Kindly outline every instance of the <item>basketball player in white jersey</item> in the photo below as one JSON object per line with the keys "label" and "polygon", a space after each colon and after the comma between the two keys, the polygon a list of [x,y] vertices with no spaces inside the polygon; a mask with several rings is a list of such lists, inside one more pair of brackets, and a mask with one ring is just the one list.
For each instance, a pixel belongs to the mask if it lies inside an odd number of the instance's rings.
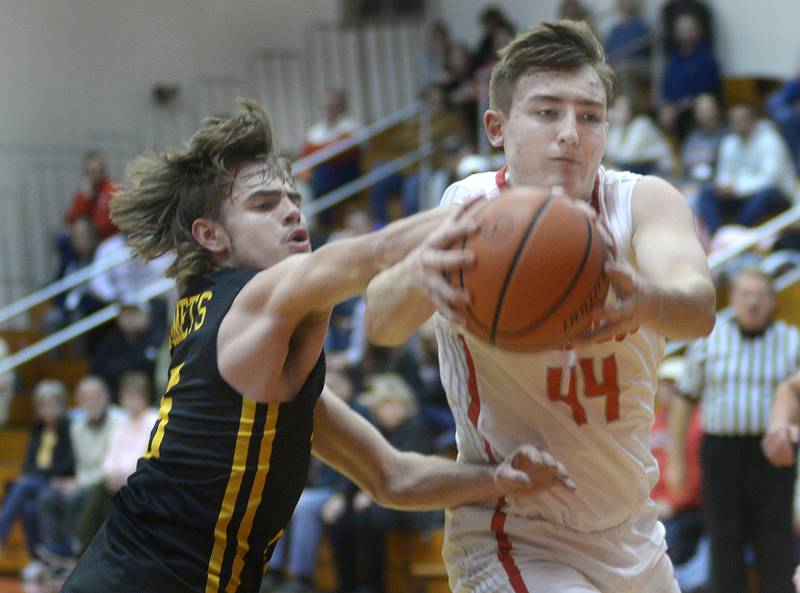
{"label": "basketball player in white jersey", "polygon": [[459,311],[468,297],[449,287],[441,273],[452,262],[443,241],[428,241],[400,263],[374,278],[368,289],[367,328],[373,341],[388,345],[403,343],[435,310],[442,380],[457,422],[458,461],[499,462],[519,444],[530,442],[564,464],[577,489],[555,488],[534,496],[501,498],[492,506],[471,505],[448,512],[444,555],[454,593],[673,593],[678,591],[654,503],[648,497],[659,473],[649,448],[657,370],[666,338],[689,339],[708,334],[714,324],[715,296],[705,257],[694,232],[691,213],[682,196],[662,179],[606,170],[600,165],[607,133],[606,110],[613,92],[614,74],[605,63],[601,45],[584,23],[561,21],[542,24],[519,35],[501,53],[490,82],[490,107],[483,119],[491,145],[504,148],[506,164],[500,171],[473,175],[453,185],[443,194],[442,205],[457,203],[481,192],[493,200],[505,186],[535,185],[557,187],[575,200],[590,203],[612,238],[617,256],[605,268],[614,289],[613,298],[595,311],[595,329],[570,347],[534,353],[514,353],[498,349],[465,332]]}

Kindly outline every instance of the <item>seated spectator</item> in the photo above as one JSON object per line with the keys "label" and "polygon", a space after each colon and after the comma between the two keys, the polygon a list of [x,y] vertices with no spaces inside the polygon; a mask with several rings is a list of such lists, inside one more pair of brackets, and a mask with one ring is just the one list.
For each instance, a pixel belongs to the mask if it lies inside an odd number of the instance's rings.
{"label": "seated spectator", "polygon": [[135,370],[145,372],[152,382],[158,350],[164,336],[153,326],[150,305],[146,302],[127,301],[121,304],[120,311],[115,323],[98,347],[91,361],[91,372],[104,380],[113,393],[117,392],[120,378],[124,372]]}
{"label": "seated spectator", "polygon": [[[441,514],[437,512],[407,512],[377,507],[365,493],[359,491],[354,497],[348,512],[331,528],[332,545],[337,552],[336,565],[340,585],[347,583],[348,575],[355,575],[355,584],[361,586],[366,593],[385,593],[384,581],[385,565],[385,535],[390,530],[412,531],[429,528],[441,522]],[[433,445],[432,438],[424,422],[417,412],[418,408],[415,396],[406,382],[396,374],[383,374],[372,377],[369,382],[370,388],[359,400],[368,411],[367,416],[394,447],[401,450],[431,453]],[[354,570],[353,566],[361,568],[361,574]],[[358,562],[356,556],[362,556],[363,562]]]}
{"label": "seated spectator", "polygon": [[608,113],[609,129],[607,137],[605,156],[610,165],[615,169],[626,170],[643,175],[652,174],[667,176],[672,172],[674,160],[672,147],[667,139],[651,118],[647,115],[626,95],[622,94],[617,97]]}
{"label": "seated spectator", "polygon": [[[54,305],[47,313],[43,322],[45,332],[52,333],[97,311],[104,306],[103,301],[92,294],[88,283],[83,283],[54,298]],[[87,216],[80,216],[69,223],[67,240],[61,250],[59,268],[56,279],[60,279],[92,263],[97,245],[96,232],[92,221]],[[92,349],[103,332],[93,332],[84,340],[80,340],[76,346],[81,355]]]}
{"label": "seated spectator", "polygon": [[674,384],[685,371],[685,362],[683,358],[673,357],[664,360],[659,368],[658,376],[656,417],[651,435],[651,448],[659,466],[659,481],[650,495],[659,507],[660,518],[665,527],[668,552],[675,568],[675,575],[683,593],[690,593],[707,584],[709,565],[707,538],[703,538],[703,518],[701,506],[700,446],[702,439],[702,428],[699,409],[695,409],[688,430],[683,449],[685,457],[686,479],[682,481],[681,491],[674,492],[668,486],[666,477],[672,469],[669,463],[669,454],[672,449],[669,422],[670,405],[678,395]]}
{"label": "seated spectator", "polygon": [[445,94],[445,103],[461,115],[462,124],[468,135],[466,141],[473,146],[477,144],[479,124],[478,108],[479,88],[476,79],[473,58],[468,46],[463,43],[452,43],[447,66],[447,78],[440,84]]}
{"label": "seated spectator", "polygon": [[93,485],[76,521],[75,538],[80,549],[85,549],[105,519],[111,498],[127,481],[128,477],[135,471],[138,461],[146,449],[152,429],[158,419],[158,412],[152,407],[151,378],[145,373],[138,371],[127,371],[121,377],[119,383],[118,398],[125,415],[109,436],[109,444],[102,461],[102,472],[103,480]]}
{"label": "seated spectator", "polygon": [[[356,487],[350,480],[316,458],[312,458],[306,485],[296,506],[286,535],[278,540],[269,564],[269,570],[261,588],[261,592],[274,591],[278,593],[312,593],[314,571],[316,567],[320,541],[326,526],[333,524],[341,518],[345,511],[349,500]],[[344,401],[350,404],[352,396],[352,385],[346,374],[328,369],[325,385]],[[352,590],[348,584],[339,583],[338,592],[348,593]]]}
{"label": "seated spectator", "polygon": [[482,30],[482,34],[476,51],[474,55],[473,68],[478,69],[492,63],[496,60],[497,44],[495,37],[498,30],[512,31],[512,36],[515,28],[502,10],[502,9],[495,5],[490,5],[481,12],[479,19],[479,23]]}
{"label": "seated spectator", "polygon": [[428,32],[426,50],[420,63],[424,86],[436,84],[442,81],[444,76],[450,47],[450,34],[447,25],[441,21],[437,21],[431,25]]}
{"label": "seated spectator", "polygon": [[651,56],[652,36],[648,25],[640,15],[641,6],[639,0],[616,0],[618,19],[611,29],[604,43],[608,59],[617,74],[620,92],[633,97],[638,102],[645,98],[638,95],[640,90],[649,86],[651,74]]}
{"label": "seated spectator", "polygon": [[110,409],[110,394],[104,381],[97,376],[89,375],[81,380],[76,387],[76,397],[81,411],[72,421],[70,428],[70,438],[75,461],[75,478],[52,479],[39,496],[38,515],[41,543],[37,550],[42,559],[53,565],[69,566],[83,549],[75,531],[79,514],[95,486],[104,482],[102,463],[112,435],[123,418],[119,411]]}
{"label": "seated spectator", "polygon": [[583,3],[579,0],[562,0],[559,5],[557,13],[557,19],[566,19],[587,22],[591,27],[591,15]]}
{"label": "seated spectator", "polygon": [[714,178],[716,171],[719,147],[726,130],[723,125],[718,99],[713,94],[705,93],[695,98],[693,105],[693,115],[694,125],[681,146],[681,170],[684,194],[697,192],[698,186],[710,183]]}
{"label": "seated spectator", "polygon": [[664,129],[676,135],[681,142],[691,126],[692,104],[694,98],[703,93],[710,93],[720,96],[721,84],[718,64],[708,40],[704,38],[701,25],[695,13],[687,12],[679,15],[674,22],[675,49],[668,54],[662,85],[661,103],[659,111],[659,122]]}
{"label": "seated spectator", "polygon": [[766,105],[768,114],[776,124],[785,139],[790,150],[795,167],[800,171],[800,67],[794,78],[786,83],[781,90],[768,97]]}
{"label": "seated spectator", "polygon": [[[360,124],[348,114],[347,97],[342,89],[329,89],[324,92],[321,108],[324,117],[312,125],[306,135],[305,141],[300,151],[302,156],[306,156],[347,137],[359,129]],[[354,147],[314,167],[309,176],[314,195],[317,199],[360,176],[360,149]],[[322,212],[321,221],[324,225],[330,225],[332,221],[329,209]]]}
{"label": "seated spectator", "polygon": [[794,170],[788,151],[782,138],[769,121],[758,121],[754,107],[747,104],[737,104],[730,109],[728,118],[731,130],[721,141],[716,179],[714,184],[703,189],[698,196],[697,207],[700,217],[712,235],[726,219],[730,219],[738,225],[753,226],[787,208],[793,200],[796,182]]}
{"label": "seated spectator", "polygon": [[[0,374],[0,426],[5,425],[8,420],[14,393],[14,386],[15,378],[13,370]],[[9,349],[5,340],[0,337],[0,361],[9,354]]]}
{"label": "seated spectator", "polygon": [[678,44],[675,38],[675,22],[679,16],[689,13],[695,17],[700,29],[700,35],[712,48],[714,40],[712,16],[710,10],[706,4],[699,0],[666,0],[661,9],[661,30],[663,35],[664,49],[667,56],[677,48]]}
{"label": "seated spectator", "polygon": [[0,552],[16,518],[22,519],[30,562],[21,572],[22,580],[35,580],[44,574],[46,568],[39,558],[37,549],[40,542],[37,515],[39,497],[52,480],[64,480],[73,474],[74,466],[67,409],[67,390],[61,382],[46,379],[39,382],[34,389],[33,398],[36,420],[31,430],[21,476],[12,484],[6,494],[0,518]]}
{"label": "seated spectator", "polygon": [[106,161],[103,153],[97,150],[93,150],[86,153],[83,163],[83,177],[66,216],[66,221],[69,226],[80,217],[87,217],[92,221],[97,237],[102,240],[118,232],[110,217],[109,206],[113,194],[116,189],[116,185],[108,176]]}
{"label": "seated spectator", "polygon": [[[129,260],[94,277],[88,283],[88,289],[91,295],[106,305],[131,298],[143,289],[165,278],[167,270],[174,260],[172,254],[166,254],[148,261],[133,255]],[[125,236],[120,232],[100,242],[95,251],[93,261],[98,262],[122,250],[128,250]],[[169,293],[150,302],[155,330],[164,334],[168,323],[168,309],[167,302],[173,295]]]}

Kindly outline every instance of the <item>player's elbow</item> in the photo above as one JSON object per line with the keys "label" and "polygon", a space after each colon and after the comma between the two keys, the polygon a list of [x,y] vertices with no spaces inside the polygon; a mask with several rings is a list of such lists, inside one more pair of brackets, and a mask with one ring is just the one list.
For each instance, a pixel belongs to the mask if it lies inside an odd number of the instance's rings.
{"label": "player's elbow", "polygon": [[413,498],[414,490],[407,462],[408,453],[394,450],[382,466],[381,474],[375,482],[374,489],[370,494],[374,501],[382,507],[398,509],[407,509],[413,507]]}
{"label": "player's elbow", "polygon": [[699,312],[697,316],[697,337],[707,336],[713,330],[716,320],[716,294],[712,283],[708,283],[708,285],[703,287],[699,292],[698,298],[700,303]]}

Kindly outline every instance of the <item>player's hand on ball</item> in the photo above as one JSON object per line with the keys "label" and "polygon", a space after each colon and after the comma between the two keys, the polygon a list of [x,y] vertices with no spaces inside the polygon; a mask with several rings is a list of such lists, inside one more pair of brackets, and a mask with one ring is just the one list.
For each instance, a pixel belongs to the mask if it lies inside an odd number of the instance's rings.
{"label": "player's hand on ball", "polygon": [[412,268],[415,275],[415,284],[436,307],[439,312],[450,321],[463,324],[463,316],[461,312],[469,302],[469,296],[467,292],[451,286],[447,279],[446,274],[457,272],[460,268],[469,269],[475,262],[474,254],[470,251],[450,247],[462,242],[470,235],[479,230],[473,216],[474,212],[488,201],[483,197],[479,196],[467,201],[456,209],[453,214],[416,249],[411,255],[415,260]]}
{"label": "player's hand on ball", "polygon": [[768,461],[774,465],[780,467],[792,466],[795,461],[795,445],[800,439],[800,427],[794,423],[789,425],[775,426],[768,429],[761,442],[761,447],[764,454]]}
{"label": "player's hand on ball", "polygon": [[593,330],[576,340],[577,344],[600,343],[615,339],[620,342],[626,335],[637,332],[639,327],[647,322],[647,316],[653,308],[653,302],[657,298],[649,283],[628,264],[610,260],[605,263],[605,272],[614,291],[615,301],[598,305],[593,312]]}
{"label": "player's hand on ball", "polygon": [[558,485],[574,490],[575,485],[562,464],[554,459],[549,453],[541,451],[532,445],[521,445],[498,466],[495,471],[495,484],[502,495],[528,493],[533,495]]}

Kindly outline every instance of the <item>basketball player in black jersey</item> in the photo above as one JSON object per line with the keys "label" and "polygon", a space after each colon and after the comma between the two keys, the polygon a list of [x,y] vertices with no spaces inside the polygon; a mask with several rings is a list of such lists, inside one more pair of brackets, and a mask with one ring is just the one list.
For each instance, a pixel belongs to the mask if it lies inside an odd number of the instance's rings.
{"label": "basketball player in black jersey", "polygon": [[[302,490],[312,446],[315,454],[352,478],[379,503],[401,509],[447,507],[570,483],[561,465],[532,447],[523,447],[500,467],[474,466],[394,450],[375,429],[324,388],[325,365],[322,347],[331,307],[363,291],[370,279],[430,237],[454,242],[474,230],[464,209],[455,212],[431,211],[392,224],[374,234],[333,242],[311,253],[308,234],[287,161],[274,154],[267,116],[256,105],[244,101],[237,116],[209,120],[181,151],[139,158],[130,169],[131,184],[112,201],[112,216],[137,254],[148,259],[172,251],[177,257],[169,271],[182,289],[170,333],[171,362],[168,385],[144,458],[111,504],[110,515],[61,590],[67,593],[213,593],[256,592],[275,543],[282,534]],[[446,269],[469,262],[469,254],[454,250],[436,264]]]}

